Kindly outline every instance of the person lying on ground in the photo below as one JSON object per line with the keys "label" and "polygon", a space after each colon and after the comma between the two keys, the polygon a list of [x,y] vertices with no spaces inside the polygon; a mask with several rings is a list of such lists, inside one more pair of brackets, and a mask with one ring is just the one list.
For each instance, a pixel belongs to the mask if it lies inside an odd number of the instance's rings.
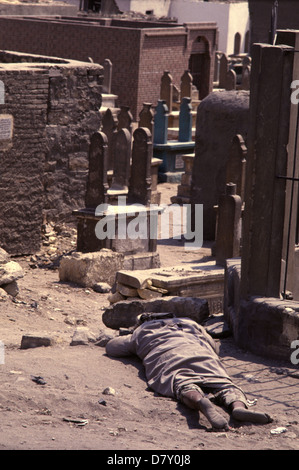
{"label": "person lying on ground", "polygon": [[[228,429],[228,421],[219,411],[216,404],[225,407],[235,420],[263,424],[271,422],[271,417],[266,413],[250,410],[244,392],[232,382],[219,358],[215,342],[202,326],[188,318],[178,318],[171,314],[142,314],[133,330],[132,334],[115,337],[106,344],[106,355],[113,357],[123,357],[136,354],[142,361],[145,368],[146,379],[150,388],[161,395],[173,398],[189,407],[202,413],[214,429]],[[215,404],[208,398],[206,394],[211,394]]]}

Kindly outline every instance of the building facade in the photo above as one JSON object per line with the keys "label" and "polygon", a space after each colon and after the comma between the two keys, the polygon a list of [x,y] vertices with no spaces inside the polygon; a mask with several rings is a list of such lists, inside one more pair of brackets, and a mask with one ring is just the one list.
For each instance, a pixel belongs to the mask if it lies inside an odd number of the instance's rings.
{"label": "building facade", "polygon": [[211,0],[207,1],[201,0],[115,0],[120,10],[124,12],[133,11],[139,12],[143,14],[154,15],[158,17],[162,16],[175,19],[181,24],[191,22],[216,22],[219,32],[219,37],[218,50],[227,54],[241,53],[248,52],[249,48],[249,16],[248,1],[241,0],[225,1]]}
{"label": "building facade", "polygon": [[145,102],[150,102],[156,105],[160,92],[161,77],[165,71],[169,71],[173,77],[174,83],[179,86],[181,77],[187,68],[197,77],[200,98],[206,97],[213,88],[214,60],[218,37],[217,24],[208,22],[185,24],[139,21],[132,21],[114,18],[89,17],[60,18],[24,17],[0,17],[0,45],[2,49],[83,61],[91,61],[101,64],[108,58],[113,63],[112,83],[111,92],[118,96],[118,104],[128,106],[136,120]]}

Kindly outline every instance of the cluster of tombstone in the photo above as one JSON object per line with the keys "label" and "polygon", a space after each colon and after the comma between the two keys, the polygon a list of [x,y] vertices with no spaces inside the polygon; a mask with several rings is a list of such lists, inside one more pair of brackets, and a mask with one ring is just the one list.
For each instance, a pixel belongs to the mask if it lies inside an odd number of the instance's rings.
{"label": "cluster of tombstone", "polygon": [[186,97],[190,98],[192,104],[192,108],[195,112],[199,102],[199,96],[197,88],[193,84],[193,78],[189,70],[185,70],[180,80],[180,86],[175,85],[172,75],[169,71],[164,71],[164,72],[161,78],[160,93],[160,99],[165,101],[169,111],[169,114],[179,110],[182,99]]}
{"label": "cluster of tombstone", "polygon": [[[142,206],[146,223],[150,223],[150,218],[157,216],[160,200],[160,194],[157,190],[157,173],[160,162],[153,159],[153,152],[152,135],[149,129],[141,126],[143,120],[139,121],[140,126],[133,130],[132,125],[133,120],[129,108],[122,106],[118,114],[108,109],[103,118],[101,129],[91,136],[89,152],[89,167],[84,208],[73,212],[77,219],[77,250],[81,252],[89,252],[98,251],[105,248],[131,253],[143,251],[152,252],[156,250],[156,239],[154,235],[150,239],[141,242],[124,240],[118,242],[118,222],[124,217],[126,225],[136,216],[136,205]],[[116,225],[113,237],[102,238],[97,235],[96,228],[99,221],[107,220],[107,216],[116,217]],[[107,211],[107,207],[110,210],[110,216]],[[111,213],[111,206],[113,206],[113,213]]]}
{"label": "cluster of tombstone", "polygon": [[194,139],[195,135],[195,128],[198,103],[199,105],[198,93],[193,84],[193,77],[187,69],[181,77],[180,88],[176,87],[170,73],[166,70],[161,79],[160,97],[156,107],[154,121],[154,135],[153,140],[155,157],[161,159],[162,163],[159,168],[159,181],[163,182],[167,181],[179,183],[185,171],[185,156],[194,154],[195,143]]}
{"label": "cluster of tombstone", "polygon": [[218,88],[229,90],[250,90],[251,61],[251,57],[247,55],[242,55],[235,57],[228,57],[225,53],[217,52],[216,55],[215,66],[215,70],[216,78],[215,82]]}

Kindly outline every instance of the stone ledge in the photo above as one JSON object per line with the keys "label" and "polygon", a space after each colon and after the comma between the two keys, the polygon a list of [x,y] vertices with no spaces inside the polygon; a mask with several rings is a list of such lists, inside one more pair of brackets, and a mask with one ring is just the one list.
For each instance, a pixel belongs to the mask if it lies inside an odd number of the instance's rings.
{"label": "stone ledge", "polygon": [[291,343],[299,338],[299,301],[287,300],[278,298],[253,296],[248,299],[244,299],[240,298],[240,283],[241,259],[231,259],[226,262],[225,277],[224,302],[224,317],[233,332],[234,338],[239,347],[246,349],[256,354],[267,357],[290,360],[292,352]]}
{"label": "stone ledge", "polygon": [[105,326],[112,329],[129,328],[135,325],[139,314],[153,312],[155,313],[168,312],[174,313],[178,317],[187,317],[192,319],[199,323],[201,323],[208,318],[209,314],[208,301],[198,298],[172,297],[168,297],[151,300],[143,300],[121,301],[106,309],[103,314],[102,319]]}

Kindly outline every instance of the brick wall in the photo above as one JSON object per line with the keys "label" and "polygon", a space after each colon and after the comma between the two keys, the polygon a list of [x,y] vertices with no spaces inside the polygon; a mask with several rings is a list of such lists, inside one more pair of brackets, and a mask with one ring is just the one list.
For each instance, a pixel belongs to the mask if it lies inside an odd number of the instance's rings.
{"label": "brick wall", "polygon": [[[213,62],[216,43],[216,24],[210,25],[206,28],[204,23],[193,26],[180,26],[173,24],[162,24],[150,22],[138,22],[108,19],[91,20],[80,18],[59,19],[27,18],[0,17],[0,49],[12,50],[86,61],[91,57],[95,63],[103,63],[106,58],[110,59],[113,65],[112,86],[112,92],[119,97],[118,105],[129,105],[135,120],[141,110],[143,102],[156,102],[159,97],[160,81],[164,71],[169,69],[179,86],[181,76],[188,65],[193,39],[201,34],[207,37],[210,45],[210,52]],[[211,66],[210,77],[212,83],[213,71]]]}
{"label": "brick wall", "polygon": [[0,151],[0,245],[15,254],[30,253],[35,248],[39,246],[40,240],[40,229],[42,222],[43,200],[43,171],[46,154],[46,133],[45,133],[47,113],[48,79],[47,72],[43,70],[21,70],[16,73],[14,70],[0,70],[0,79],[5,83],[5,104],[0,106],[0,114],[7,114],[12,115],[14,120],[12,145],[9,149]]}
{"label": "brick wall", "polygon": [[188,65],[188,57],[184,55],[185,49],[186,34],[184,28],[180,28],[180,34],[171,34],[172,32],[165,34],[150,32],[144,34],[142,49],[143,53],[140,65],[139,88],[139,95],[138,99],[139,103],[150,102],[155,105],[160,96],[161,79],[164,71],[169,71],[173,78],[176,85],[180,85],[181,76]]}
{"label": "brick wall", "polygon": [[[0,106],[0,115],[9,115],[13,117],[13,136],[10,142],[0,142],[0,245],[13,255],[36,252],[39,248],[43,221],[70,221],[72,209],[84,206],[88,161],[88,151],[90,135],[100,127],[100,119],[102,67],[91,64],[83,64],[78,62],[62,64],[58,62],[55,64],[38,62],[38,58],[17,57],[14,63],[3,63],[3,52],[0,56],[0,79],[5,85],[5,103]],[[38,63],[19,63],[20,60],[31,60]]]}
{"label": "brick wall", "polygon": [[52,68],[49,71],[49,89],[46,132],[47,148],[44,177],[44,214],[48,221],[72,221],[71,213],[73,209],[80,208],[84,205],[88,164],[88,155],[90,136],[100,128],[100,117],[102,68],[90,65],[81,67],[61,67],[57,70]]}

